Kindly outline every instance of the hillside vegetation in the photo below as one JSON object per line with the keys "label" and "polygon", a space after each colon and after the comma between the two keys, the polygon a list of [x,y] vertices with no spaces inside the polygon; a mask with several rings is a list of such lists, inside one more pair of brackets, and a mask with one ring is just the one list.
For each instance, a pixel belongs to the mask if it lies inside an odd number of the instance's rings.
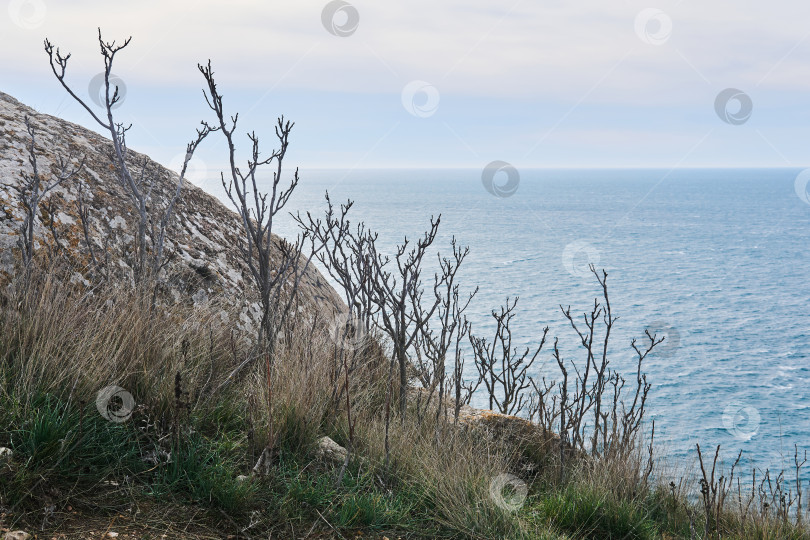
{"label": "hillside vegetation", "polygon": [[[273,235],[273,218],[283,211],[300,178],[283,165],[293,124],[280,118],[275,128],[276,149],[262,155],[258,135],[248,134],[248,162],[236,166],[237,116],[227,112],[210,63],[200,66],[209,114],[189,146],[180,176],[170,174],[127,150],[124,127],[112,120],[120,96],[109,75],[115,55],[129,44],[106,43],[98,32],[106,76],[105,117],[86,110],[106,132],[106,173],[77,154],[61,155],[58,149],[89,149],[87,142],[55,146],[59,130],[51,129],[44,145],[37,135],[40,123],[55,127],[53,118],[4,117],[4,129],[17,135],[2,157],[0,320],[0,529],[52,537],[223,538],[346,538],[352,536],[403,538],[810,538],[805,525],[810,510],[800,481],[804,458],[796,447],[792,471],[747,474],[738,469],[739,456],[722,456],[720,447],[695,449],[700,469],[694,475],[675,472],[657,452],[654,423],[647,421],[645,407],[651,385],[644,373],[645,360],[665,339],[648,330],[627,346],[637,364],[630,374],[615,371],[607,347],[618,318],[611,307],[607,272],[590,267],[599,292],[592,305],[560,308],[571,329],[565,336],[551,336],[546,327],[530,347],[515,347],[512,333],[518,298],[492,310],[491,328],[473,328],[465,315],[478,290],[456,278],[470,249],[456,244],[435,248],[441,216],[430,217],[428,231],[385,254],[378,249],[377,235],[364,224],[350,222],[352,201],[336,206],[328,199],[324,215],[295,215],[302,234],[286,241]],[[235,214],[183,185],[187,165],[202,139],[223,136],[231,167],[222,177]],[[64,79],[68,58],[46,40],[45,50],[57,80],[79,102]],[[582,357],[564,358],[558,340],[573,339]],[[475,393],[488,401],[489,411],[469,407]],[[425,260],[436,257],[439,271],[425,276]],[[338,293],[328,288],[316,265],[338,284]],[[189,193],[205,204],[195,207],[182,203]],[[270,172],[269,188],[258,180],[261,171]],[[128,217],[104,214],[109,207]]]}

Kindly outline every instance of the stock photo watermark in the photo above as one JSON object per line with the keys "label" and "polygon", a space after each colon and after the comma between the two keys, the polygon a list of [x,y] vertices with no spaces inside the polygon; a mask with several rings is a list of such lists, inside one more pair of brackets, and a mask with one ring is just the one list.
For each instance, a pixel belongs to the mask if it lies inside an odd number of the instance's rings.
{"label": "stock photo watermark", "polygon": [[[186,169],[184,180],[199,186],[203,184],[208,174],[208,169],[206,163],[201,159],[193,155],[189,160]],[[169,169],[170,169],[180,174],[187,157],[185,152],[174,156],[169,163]]]}
{"label": "stock photo watermark", "polygon": [[[102,108],[106,107],[107,100],[105,78],[105,74],[102,72],[94,76],[90,81],[88,85],[88,94],[92,102]],[[112,105],[111,109],[116,109],[122,105],[126,99],[127,89],[126,85],[123,79],[114,74],[110,73],[109,77],[110,95],[111,101],[115,95],[116,89],[118,94],[116,102]]]}
{"label": "stock photo watermark", "polygon": [[321,18],[324,28],[331,34],[338,37],[348,37],[355,33],[359,25],[360,18],[358,10],[351,4],[342,0],[333,0],[325,5],[322,11]]}
{"label": "stock photo watermark", "polygon": [[645,43],[658,46],[667,42],[671,36],[673,25],[671,18],[662,10],[654,8],[647,8],[638,13],[635,19],[634,26],[635,32],[639,39]]}
{"label": "stock photo watermark", "polygon": [[112,385],[104,388],[99,391],[96,398],[96,406],[98,411],[106,420],[116,423],[121,423],[125,422],[131,417],[136,405],[134,398],[130,393],[121,387]]}
{"label": "stock photo watermark", "polygon": [[440,95],[438,89],[430,83],[424,81],[416,80],[407,84],[402,90],[401,97],[402,105],[408,113],[416,117],[425,118],[432,116],[437,112],[440,99]]}
{"label": "stock photo watermark", "polygon": [[653,336],[658,340],[664,337],[664,341],[653,350],[652,355],[661,358],[668,358],[673,356],[680,347],[681,339],[680,332],[673,326],[665,321],[652,321],[645,329],[649,334]]}
{"label": "stock photo watermark", "polygon": [[482,183],[487,192],[499,198],[508,198],[515,194],[520,184],[520,176],[518,170],[508,162],[497,160],[491,162],[484,167],[482,174]]}
{"label": "stock photo watermark", "polygon": [[35,29],[41,26],[44,22],[47,15],[47,8],[44,2],[40,0],[11,0],[8,5],[8,14],[13,24],[20,28],[27,30]]}
{"label": "stock photo watermark", "polygon": [[734,88],[727,88],[719,93],[715,100],[715,111],[719,118],[726,123],[732,125],[741,125],[746,123],[751,117],[753,110],[753,102],[749,95],[741,90]]}
{"label": "stock photo watermark", "polygon": [[324,328],[323,332],[328,342],[336,346],[339,350],[352,351],[361,348],[368,338],[368,334],[362,320],[344,311],[336,313]]}
{"label": "stock photo watermark", "polygon": [[590,269],[591,265],[598,266],[601,259],[600,251],[587,241],[583,240],[576,240],[566,245],[562,253],[562,263],[565,270],[573,276],[580,278],[589,278],[593,275]]}
{"label": "stock photo watermark", "polygon": [[810,205],[810,194],[808,191],[808,187],[810,184],[810,169],[804,169],[795,177],[794,186],[795,192],[801,201],[809,205]]}
{"label": "stock photo watermark", "polygon": [[525,502],[528,492],[528,486],[523,480],[516,476],[506,473],[502,473],[493,478],[490,483],[489,490],[490,497],[498,507],[508,512],[514,512],[520,509]]}
{"label": "stock photo watermark", "polygon": [[761,416],[759,412],[755,407],[738,404],[731,404],[725,408],[722,416],[723,426],[731,435],[738,439],[747,441],[757,434],[761,423]]}

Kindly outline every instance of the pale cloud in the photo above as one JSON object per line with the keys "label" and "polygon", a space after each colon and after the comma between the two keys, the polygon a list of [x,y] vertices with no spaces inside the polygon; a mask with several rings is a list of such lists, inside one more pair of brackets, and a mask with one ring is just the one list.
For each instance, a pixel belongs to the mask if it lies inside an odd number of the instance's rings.
{"label": "pale cloud", "polygon": [[[71,54],[70,80],[83,85],[102,68],[94,33],[100,25],[106,38],[120,40],[132,34],[133,42],[116,63],[116,71],[134,91],[127,108],[141,131],[141,143],[168,159],[182,149],[181,140],[165,151],[167,132],[176,135],[174,124],[195,125],[204,109],[196,63],[211,59],[222,89],[248,122],[258,114],[264,122],[271,116],[266,96],[274,97],[272,107],[294,112],[307,99],[319,113],[308,118],[306,106],[298,112],[306,160],[325,165],[401,164],[405,155],[426,156],[420,164],[459,164],[513,154],[515,159],[564,159],[577,154],[598,162],[635,163],[647,155],[651,162],[677,162],[691,143],[713,128],[726,129],[713,113],[714,96],[727,87],[740,88],[754,98],[754,114],[747,130],[721,131],[728,145],[705,143],[717,157],[695,153],[703,162],[736,160],[741,147],[752,153],[745,158],[785,164],[772,146],[794,161],[803,157],[795,138],[807,136],[789,116],[807,115],[810,78],[810,3],[788,0],[766,3],[749,0],[682,1],[590,0],[475,0],[351,1],[361,18],[356,32],[346,38],[329,34],[320,21],[326,0],[276,1],[147,1],[132,3],[85,0],[15,0],[16,4],[45,6],[45,16],[36,28],[22,28],[9,16],[0,15],[0,60],[19,98],[52,112],[57,98],[42,97],[42,87],[64,100],[49,71],[41,43],[45,36]],[[400,92],[413,80],[430,82],[442,97],[436,114],[415,125],[401,106]],[[672,22],[671,34],[658,45],[646,43],[635,33],[636,16],[647,8],[660,9]],[[152,111],[135,96],[146,87],[166,92],[166,110]],[[770,143],[765,144],[756,129],[767,130]],[[352,126],[348,138],[341,134],[345,125]]]}
{"label": "pale cloud", "polygon": [[583,93],[603,78],[604,94],[621,101],[651,92],[675,95],[704,78],[721,87],[726,81],[751,85],[761,83],[770,88],[806,90],[810,87],[810,47],[807,25],[810,5],[798,1],[756,2],[664,2],[658,7],[672,18],[672,37],[660,46],[645,44],[634,33],[634,18],[648,4],[640,2],[606,2],[602,0],[497,2],[493,0],[381,2],[354,2],[361,19],[357,32],[346,38],[332,36],[321,26],[322,1],[155,2],[116,3],[77,0],[59,3],[49,0],[43,25],[33,30],[19,29],[6,20],[2,24],[4,46],[0,55],[4,65],[39,72],[43,62],[40,41],[45,35],[75,55],[78,70],[93,71],[94,33],[98,25],[110,39],[134,35],[132,49],[121,65],[134,77],[165,84],[186,85],[196,62],[211,58],[232,84],[262,87],[299,88],[355,92],[387,92],[414,79],[429,80],[446,92],[481,95],[566,98]]}

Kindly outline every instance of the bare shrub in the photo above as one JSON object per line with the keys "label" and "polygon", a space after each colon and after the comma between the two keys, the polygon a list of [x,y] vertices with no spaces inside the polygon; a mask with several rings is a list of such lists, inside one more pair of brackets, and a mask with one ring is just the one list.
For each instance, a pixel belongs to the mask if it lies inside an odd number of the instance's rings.
{"label": "bare shrub", "polygon": [[398,365],[399,381],[399,414],[404,417],[407,405],[407,395],[409,363],[409,351],[416,342],[425,326],[438,307],[439,299],[429,302],[423,303],[424,291],[422,280],[423,262],[428,250],[435,240],[440,222],[440,217],[431,219],[430,228],[412,247],[407,238],[396,247],[391,270],[388,269],[389,259],[378,253],[376,243],[371,243],[369,247],[372,267],[373,301],[379,309],[378,325],[387,335],[393,346],[392,365]]}
{"label": "bare shrub", "polygon": [[708,535],[717,531],[719,521],[724,512],[725,502],[733,484],[735,468],[739,463],[742,451],[738,455],[730,470],[730,474],[728,478],[721,474],[718,478],[715,477],[718,461],[720,450],[720,445],[717,446],[712,463],[711,472],[707,474],[699,442],[696,446],[702,475],[700,482],[705,521],[705,529]]}
{"label": "bare shrub", "polygon": [[[609,300],[606,271],[598,272],[591,264],[591,270],[602,289],[602,302],[595,298],[593,308],[582,315],[584,327],[580,326],[570,309],[560,306],[562,313],[569,322],[585,352],[584,366],[566,362],[562,356],[555,338],[553,355],[562,376],[560,381],[533,380],[534,396],[530,416],[538,419],[547,430],[556,430],[563,440],[575,448],[595,456],[621,457],[632,450],[642,425],[647,397],[650,387],[642,370],[644,359],[664,340],[646,331],[643,346],[633,339],[630,346],[636,352],[636,366],[635,381],[628,399],[622,394],[627,380],[619,373],[609,367],[608,348],[612,329],[616,319],[612,312]],[[597,328],[603,326],[601,334]]]}
{"label": "bare shrub", "polygon": [[[28,271],[34,255],[35,225],[42,204],[51,193],[65,182],[76,178],[84,166],[84,157],[76,163],[77,159],[73,155],[57,157],[55,167],[56,171],[54,175],[41,174],[37,154],[36,128],[30,118],[26,116],[24,121],[30,140],[27,150],[29,163],[32,169],[31,173],[21,172],[22,182],[4,185],[16,193],[18,200],[24,212],[24,217],[19,227],[18,245],[20,249],[22,262],[25,269],[24,275],[28,276]],[[53,226],[53,218],[58,208],[51,202],[45,211],[46,215],[50,217],[49,221],[51,234],[57,242],[57,238]]]}
{"label": "bare shrub", "polygon": [[[226,120],[222,95],[218,92],[210,61],[206,66],[197,65],[206,82],[205,99],[217,119],[214,127],[203,121],[205,132],[220,131],[227,142],[229,163],[228,180],[221,174],[222,185],[242,221],[243,233],[242,256],[248,267],[262,308],[262,316],[258,338],[260,350],[267,352],[272,363],[273,350],[279,331],[295,300],[295,294],[314,254],[304,255],[306,235],[298,238],[295,243],[273,238],[273,220],[287,203],[299,181],[297,167],[287,187],[281,187],[283,167],[293,123],[279,118],[274,131],[280,146],[267,157],[260,158],[259,138],[253,133],[247,134],[252,146],[245,173],[236,165],[236,145],[234,137],[239,114],[230,117],[230,123]],[[262,166],[268,166],[274,171],[269,192],[264,192],[258,187],[257,173]],[[276,250],[279,256],[273,257]]]}
{"label": "bare shrub", "polygon": [[135,259],[132,264],[136,284],[142,283],[148,278],[156,278],[165,265],[164,252],[166,230],[173,216],[175,205],[181,194],[188,165],[196,149],[211,131],[206,124],[198,130],[196,138],[187,144],[185,157],[179,178],[172,193],[163,194],[160,188],[157,168],[148,168],[147,157],[139,164],[130,163],[126,135],[131,127],[115,121],[113,110],[122,101],[118,86],[111,82],[111,72],[116,54],[129,45],[131,38],[126,39],[123,44],[116,45],[115,41],[105,42],[99,29],[98,40],[104,63],[104,96],[103,113],[99,115],[67,84],[65,77],[70,54],[63,55],[47,38],[43,43],[52,71],[61,85],[90,115],[97,124],[110,134],[112,148],[110,156],[120,183],[126,190],[138,219],[136,232]]}
{"label": "bare shrub", "polygon": [[[204,93],[207,104],[216,116],[216,124],[212,126],[203,121],[204,133],[219,131],[226,138],[229,162],[228,180],[221,174],[222,185],[241,219],[243,230],[241,254],[250,272],[255,292],[261,304],[261,320],[257,335],[257,347],[264,359],[265,382],[268,391],[266,401],[269,422],[273,420],[273,386],[275,363],[275,349],[278,336],[295,302],[299,286],[317,249],[312,242],[309,255],[304,254],[307,238],[305,233],[293,243],[273,237],[273,223],[276,216],[286,205],[299,181],[297,167],[287,187],[279,187],[282,180],[283,167],[293,124],[280,117],[274,130],[280,146],[264,159],[260,157],[259,137],[254,133],[247,134],[252,148],[245,172],[236,165],[236,144],[234,138],[239,114],[230,117],[230,123],[226,120],[222,95],[218,92],[210,60],[206,66],[197,65],[206,82]],[[258,187],[257,172],[266,165],[274,171],[269,194]],[[277,442],[272,423],[269,428],[268,442],[260,462],[265,467]]]}
{"label": "bare shrub", "polygon": [[528,403],[528,395],[525,391],[530,388],[529,371],[542,350],[549,328],[545,327],[540,343],[534,351],[529,346],[522,351],[512,345],[512,330],[510,324],[515,315],[514,311],[519,298],[511,302],[508,298],[505,306],[501,306],[500,311],[493,310],[491,314],[496,322],[495,334],[491,342],[471,334],[470,340],[475,356],[475,362],[479,375],[479,379],[485,386],[489,401],[489,408],[505,414],[520,414]]}
{"label": "bare shrub", "polygon": [[[440,272],[435,274],[433,291],[437,304],[436,317],[423,325],[417,344],[416,368],[424,388],[428,389],[428,396],[424,408],[428,410],[434,391],[438,394],[435,416],[436,443],[439,444],[442,420],[442,413],[446,411],[445,404],[447,396],[446,388],[450,383],[455,389],[455,398],[454,417],[457,424],[459,411],[462,402],[461,393],[464,389],[464,383],[461,376],[463,368],[463,353],[460,342],[467,336],[471,326],[464,313],[477,293],[478,288],[462,299],[456,276],[464,260],[469,253],[469,247],[462,248],[457,245],[456,238],[451,238],[452,257],[443,257],[438,253]],[[454,368],[452,376],[448,377],[446,373],[446,366],[451,350]],[[423,352],[428,362],[422,361],[419,351]]]}

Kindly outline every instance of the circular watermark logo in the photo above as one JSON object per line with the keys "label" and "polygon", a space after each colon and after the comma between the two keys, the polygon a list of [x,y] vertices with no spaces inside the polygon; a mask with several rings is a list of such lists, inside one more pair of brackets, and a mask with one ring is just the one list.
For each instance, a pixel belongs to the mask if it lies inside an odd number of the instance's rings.
{"label": "circular watermark logo", "polygon": [[[195,156],[191,156],[186,169],[186,173],[184,179],[196,185],[201,185],[207,177],[208,171],[206,163],[202,160]],[[187,153],[181,153],[174,156],[169,163],[169,168],[180,175],[187,156]]]}
{"label": "circular watermark logo", "polygon": [[724,427],[730,434],[736,438],[743,440],[750,440],[758,432],[761,421],[761,417],[759,411],[754,407],[737,404],[733,404],[726,407],[723,413],[722,419]]}
{"label": "circular watermark logo", "polygon": [[664,321],[653,321],[644,329],[658,340],[663,337],[664,341],[655,347],[651,354],[660,358],[665,358],[672,357],[680,347],[681,337],[680,332],[672,325]]}
{"label": "circular watermark logo", "polygon": [[502,509],[509,512],[514,512],[520,509],[523,505],[527,497],[528,491],[528,486],[523,480],[516,476],[506,473],[502,473],[493,478],[490,483],[489,490],[490,497],[497,506]]}
{"label": "circular watermark logo", "polygon": [[597,266],[601,259],[600,251],[585,240],[576,240],[566,245],[562,253],[562,262],[563,266],[568,273],[576,277],[583,278],[591,277],[592,273],[590,269],[590,265]]}
{"label": "circular watermark logo", "polygon": [[808,187],[810,184],[810,169],[805,169],[798,174],[794,182],[794,188],[797,195],[803,202],[810,205],[810,192],[808,192]]}
{"label": "circular watermark logo", "polygon": [[125,422],[130,418],[135,407],[135,401],[132,395],[121,387],[115,386],[107,386],[98,392],[96,400],[96,406],[99,412],[106,420],[117,423],[121,423]]}
{"label": "circular watermark logo", "polygon": [[744,92],[738,89],[732,88],[727,88],[719,93],[715,100],[715,110],[719,118],[725,122],[732,125],[741,125],[747,122],[751,116],[753,109],[753,103],[751,98]]}
{"label": "circular watermark logo", "polygon": [[425,118],[432,116],[438,109],[440,98],[440,94],[436,87],[427,82],[419,80],[414,80],[407,84],[403,89],[401,95],[402,105],[408,113],[416,117]]}
{"label": "circular watermark logo", "polygon": [[338,312],[332,317],[324,327],[323,331],[328,341],[336,346],[339,350],[352,351],[363,346],[368,336],[368,333],[362,321],[352,314],[345,312]]}
{"label": "circular watermark logo", "polygon": [[663,44],[670,38],[673,26],[672,21],[668,14],[659,9],[653,8],[647,8],[638,13],[635,19],[634,24],[635,34],[645,43],[658,46]]}
{"label": "circular watermark logo", "polygon": [[37,28],[43,24],[47,14],[47,9],[45,3],[40,0],[10,0],[8,7],[8,13],[13,24],[23,29],[29,30]]}
{"label": "circular watermark logo", "polygon": [[[88,84],[88,93],[91,100],[98,106],[103,108],[106,107],[106,96],[105,73],[102,72],[94,76]],[[111,100],[117,86],[118,90],[118,99],[111,109],[116,109],[122,105],[126,98],[127,88],[123,79],[111,73],[109,77],[110,91],[110,96]]]}
{"label": "circular watermark logo", "polygon": [[[513,196],[518,188],[520,181],[520,176],[518,170],[508,162],[497,160],[486,165],[483,170],[482,175],[482,183],[487,192],[499,198],[505,198]],[[496,182],[496,176],[502,179]]]}
{"label": "circular watermark logo", "polygon": [[338,37],[346,37],[350,36],[357,30],[359,23],[359,11],[351,4],[342,0],[333,0],[325,5],[322,11],[321,18],[324,28],[331,34]]}

